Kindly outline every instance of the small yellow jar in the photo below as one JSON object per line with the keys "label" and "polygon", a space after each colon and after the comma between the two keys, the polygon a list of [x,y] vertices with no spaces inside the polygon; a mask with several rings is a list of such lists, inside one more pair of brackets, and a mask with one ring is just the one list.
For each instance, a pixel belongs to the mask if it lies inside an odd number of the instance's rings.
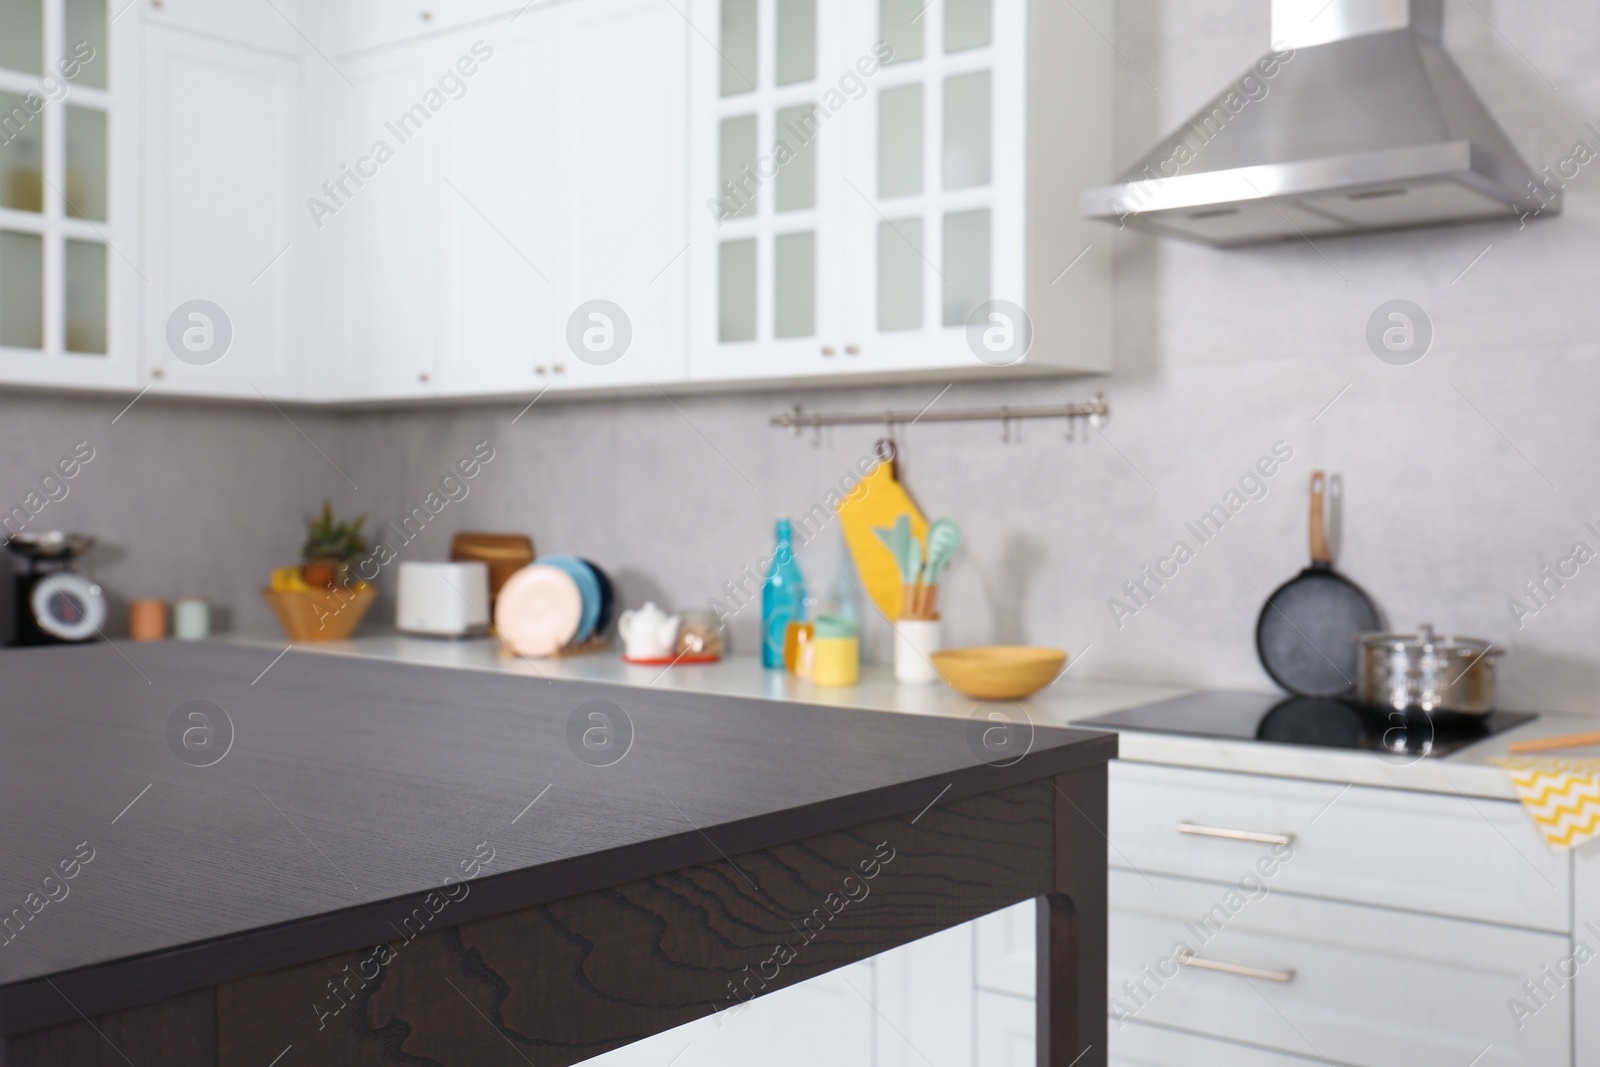
{"label": "small yellow jar", "polygon": [[855,685],[859,678],[860,652],[858,631],[855,619],[839,616],[821,616],[815,622],[811,642],[812,664],[812,681],[819,686],[839,687]]}

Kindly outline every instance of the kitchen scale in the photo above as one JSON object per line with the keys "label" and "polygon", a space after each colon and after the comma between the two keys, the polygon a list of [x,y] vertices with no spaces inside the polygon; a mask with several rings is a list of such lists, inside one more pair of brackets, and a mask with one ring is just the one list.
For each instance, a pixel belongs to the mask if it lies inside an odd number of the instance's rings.
{"label": "kitchen scale", "polygon": [[1306,697],[1219,691],[1202,692],[1081,720],[1074,726],[1099,726],[1230,740],[1241,740],[1371,751],[1406,756],[1442,756],[1537,718],[1535,713],[1496,711],[1483,715],[1374,708],[1338,698]]}
{"label": "kitchen scale", "polygon": [[53,531],[15,534],[4,541],[5,550],[23,563],[23,569],[12,576],[11,602],[5,616],[9,627],[5,643],[14,646],[25,646],[88,642],[98,637],[107,617],[107,602],[99,585],[70,569],[71,561],[94,545],[94,537]]}

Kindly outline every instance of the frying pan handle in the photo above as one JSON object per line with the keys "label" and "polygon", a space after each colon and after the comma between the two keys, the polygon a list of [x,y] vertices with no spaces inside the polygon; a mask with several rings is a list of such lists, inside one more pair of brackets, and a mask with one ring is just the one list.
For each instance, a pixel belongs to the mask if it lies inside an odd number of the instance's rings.
{"label": "frying pan handle", "polygon": [[1332,557],[1327,536],[1325,518],[1325,494],[1326,480],[1325,473],[1319,470],[1312,474],[1310,486],[1310,549],[1312,562],[1322,564],[1332,564]]}

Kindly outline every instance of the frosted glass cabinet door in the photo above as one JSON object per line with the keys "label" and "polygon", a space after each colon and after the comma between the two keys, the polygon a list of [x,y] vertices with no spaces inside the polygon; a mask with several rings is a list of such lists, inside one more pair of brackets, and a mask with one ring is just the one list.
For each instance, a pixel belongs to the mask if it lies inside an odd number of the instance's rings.
{"label": "frosted glass cabinet door", "polygon": [[841,336],[843,198],[850,195],[842,180],[847,111],[861,106],[866,86],[849,69],[856,57],[843,52],[849,6],[846,0],[698,0],[693,10],[694,26],[705,34],[690,36],[691,245],[691,379],[792,378],[839,373],[851,357]]}
{"label": "frosted glass cabinet door", "polygon": [[870,370],[981,366],[967,343],[966,325],[983,303],[997,298],[1023,303],[1024,279],[1025,40],[1026,0],[862,0],[851,8],[851,41],[857,49],[882,43],[890,53],[861,107],[850,114],[846,202],[846,343],[860,349],[859,363]]}
{"label": "frosted glass cabinet door", "polygon": [[108,17],[105,0],[0,0],[0,203],[0,383],[91,389],[127,389],[137,384],[137,303],[142,285],[136,225],[140,176],[136,117],[139,20],[133,16],[114,25]]}

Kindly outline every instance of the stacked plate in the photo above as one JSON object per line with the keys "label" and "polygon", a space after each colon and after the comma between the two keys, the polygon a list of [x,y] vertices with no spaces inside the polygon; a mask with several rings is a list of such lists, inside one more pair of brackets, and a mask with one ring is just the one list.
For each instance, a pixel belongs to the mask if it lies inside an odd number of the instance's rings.
{"label": "stacked plate", "polygon": [[522,656],[545,657],[585,643],[608,632],[615,613],[614,587],[606,573],[594,564],[573,555],[546,555],[513,574],[501,589],[494,610],[495,627],[502,639]]}

